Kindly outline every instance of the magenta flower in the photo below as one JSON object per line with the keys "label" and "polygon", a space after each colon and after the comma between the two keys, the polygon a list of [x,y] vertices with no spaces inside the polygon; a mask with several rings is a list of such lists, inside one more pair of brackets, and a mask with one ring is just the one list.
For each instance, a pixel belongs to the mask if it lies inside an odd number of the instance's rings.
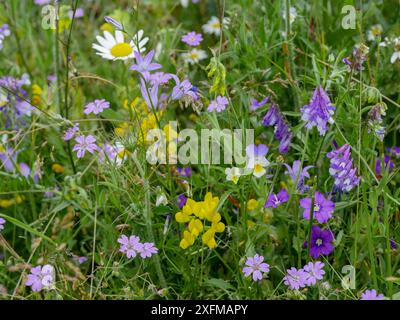
{"label": "magenta flower", "polygon": [[65,132],[64,137],[64,141],[68,141],[72,139],[79,130],[79,123],[75,123],[73,126],[73,127],[68,128]]}
{"label": "magenta flower", "polygon": [[98,100],[100,99],[97,99],[92,102],[88,103],[85,107],[84,113],[88,115],[88,114],[92,113],[96,115],[100,113],[105,109],[109,108],[110,107],[110,103],[104,99]]}
{"label": "magenta flower", "polygon": [[162,68],[161,64],[155,63],[152,62],[155,52],[156,51],[152,50],[144,57],[142,57],[142,56],[139,52],[135,51],[134,53],[136,61],[136,64],[132,65],[130,69],[138,72],[143,74],[143,73],[152,71]]}
{"label": "magenta flower", "polygon": [[321,255],[330,255],[334,250],[333,241],[334,237],[332,232],[329,230],[325,230],[321,229],[317,226],[312,226],[311,235],[311,240],[310,255],[315,259],[316,259]]}
{"label": "magenta flower", "polygon": [[263,273],[267,273],[270,271],[268,263],[264,263],[264,257],[257,254],[253,257],[248,257],[245,263],[247,267],[244,267],[242,271],[245,275],[247,277],[249,277],[252,273],[252,277],[254,281],[261,281],[263,277]]}
{"label": "magenta flower", "polygon": [[307,273],[302,269],[297,270],[296,268],[292,267],[292,268],[287,270],[287,274],[286,275],[283,279],[284,280],[284,284],[291,288],[293,290],[297,290],[306,286]]}
{"label": "magenta flower", "polygon": [[207,109],[208,112],[211,112],[215,110],[217,112],[221,112],[225,110],[228,104],[229,103],[227,98],[226,97],[218,96],[217,97],[215,100],[211,101]]}
{"label": "magenta flower", "polygon": [[27,280],[25,283],[26,286],[31,286],[32,290],[35,292],[39,292],[43,289],[49,289],[54,286],[55,280],[55,271],[53,266],[48,264],[43,266],[44,267],[39,266],[32,268],[31,269],[31,274],[28,275]]}
{"label": "magenta flower", "polygon": [[86,152],[87,151],[92,154],[93,154],[95,150],[98,150],[98,146],[95,144],[96,140],[92,135],[88,135],[88,136],[81,135],[74,139],[78,143],[73,147],[73,151],[77,151],[77,157],[80,158],[84,157],[84,156]]}
{"label": "magenta flower", "polygon": [[369,290],[368,289],[363,293],[362,293],[360,301],[361,300],[385,300],[385,296],[382,294],[378,294],[376,290],[375,289]]}
{"label": "magenta flower", "polygon": [[273,194],[270,194],[265,204],[264,203],[264,208],[276,208],[281,204],[287,202],[289,199],[289,195],[285,189],[283,187],[277,195]]}
{"label": "magenta flower", "polygon": [[190,32],[183,36],[182,35],[181,41],[185,43],[190,46],[197,46],[201,43],[203,39],[202,34],[197,34],[197,33],[193,31],[194,32]]}
{"label": "magenta flower", "polygon": [[156,248],[154,243],[144,242],[146,243],[139,243],[137,246],[137,250],[141,257],[144,258],[150,257],[158,252],[158,249]]}
{"label": "magenta flower", "polygon": [[[314,204],[313,217],[320,223],[324,223],[328,221],[332,216],[335,206],[334,202],[330,201],[331,200],[326,199],[322,193],[316,190],[314,200]],[[309,221],[310,217],[310,212],[312,200],[311,198],[305,198],[300,200],[300,206],[305,209],[303,213],[303,218]]]}
{"label": "magenta flower", "polygon": [[318,86],[315,90],[312,98],[310,104],[306,105],[301,108],[302,120],[306,122],[306,129],[312,129],[315,125],[321,135],[325,135],[328,129],[328,123],[334,123],[332,116],[334,114],[335,106],[331,102],[328,96],[322,87],[323,86]]}
{"label": "magenta flower", "polygon": [[250,110],[253,111],[254,111],[260,108],[266,104],[270,99],[270,97],[268,96],[263,99],[264,100],[258,101],[255,99],[251,99],[250,102]]}
{"label": "magenta flower", "polygon": [[6,222],[6,220],[2,218],[0,218],[0,231],[4,230],[4,226]]}
{"label": "magenta flower", "polygon": [[356,168],[353,168],[353,164],[351,158],[350,145],[346,144],[339,148],[328,153],[327,156],[330,160],[330,167],[329,171],[330,175],[334,178],[334,183],[335,187],[342,191],[348,192],[356,186],[357,186],[360,181],[360,177],[356,176]]}
{"label": "magenta flower", "polygon": [[118,240],[118,244],[119,242],[121,244],[120,249],[119,251],[123,253],[128,257],[126,258],[135,258],[138,253],[140,252],[139,249],[141,244],[140,243],[140,238],[137,236],[132,235],[128,238],[126,235],[122,235]]}
{"label": "magenta flower", "polygon": [[306,284],[310,286],[314,285],[316,284],[318,280],[322,280],[325,273],[323,269],[325,265],[322,262],[318,261],[314,263],[310,262],[303,267],[303,268],[306,273]]}

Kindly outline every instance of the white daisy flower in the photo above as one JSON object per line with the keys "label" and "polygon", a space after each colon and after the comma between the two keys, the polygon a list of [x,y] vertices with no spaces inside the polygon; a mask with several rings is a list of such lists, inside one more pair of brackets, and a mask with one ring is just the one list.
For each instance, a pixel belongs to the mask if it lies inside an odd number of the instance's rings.
{"label": "white daisy flower", "polygon": [[226,179],[227,181],[231,181],[236,184],[238,184],[237,183],[239,179],[242,174],[242,170],[241,169],[236,167],[231,167],[233,168],[227,168],[225,169]]}
{"label": "white daisy flower", "polygon": [[[140,30],[133,38],[129,43],[125,42],[124,33],[118,30],[115,33],[115,38],[109,31],[104,31],[104,37],[98,36],[96,38],[99,44],[94,43],[92,46],[97,52],[96,54],[107,60],[126,60],[130,58],[134,58],[134,52],[137,51],[143,52],[147,49],[144,47],[149,40],[148,36],[142,39],[144,31]],[[137,44],[140,46],[138,50]]]}
{"label": "white daisy flower", "polygon": [[[205,33],[212,34],[219,36],[221,32],[221,24],[220,20],[216,16],[212,16],[210,20],[204,25],[203,24],[202,28]],[[230,20],[230,19],[225,17],[223,20],[223,26],[227,26],[229,24]]]}
{"label": "white daisy flower", "polygon": [[398,59],[400,62],[400,38],[395,38],[393,42],[394,44],[394,50],[395,50],[391,57],[391,63],[394,64]]}
{"label": "white daisy flower", "polygon": [[378,25],[373,25],[367,33],[367,37],[368,41],[374,41],[374,40],[382,35],[383,28],[382,27],[380,24],[376,24]]}
{"label": "white daisy flower", "polygon": [[203,50],[195,49],[195,48],[183,54],[182,55],[186,63],[194,64],[208,57],[205,51]]}

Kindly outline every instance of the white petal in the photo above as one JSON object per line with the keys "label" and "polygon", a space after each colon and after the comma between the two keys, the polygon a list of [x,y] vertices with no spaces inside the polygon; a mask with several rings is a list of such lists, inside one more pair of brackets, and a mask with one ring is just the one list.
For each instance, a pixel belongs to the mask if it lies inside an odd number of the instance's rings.
{"label": "white petal", "polygon": [[98,51],[104,53],[109,53],[110,51],[110,50],[97,44],[92,44],[92,48],[93,48]]}
{"label": "white petal", "polygon": [[122,32],[118,30],[115,33],[116,42],[119,43],[123,43],[124,41],[124,36]]}
{"label": "white petal", "polygon": [[107,48],[111,48],[113,45],[110,43],[104,38],[100,36],[96,36],[97,41],[104,47]]}
{"label": "white petal", "polygon": [[104,34],[107,41],[112,44],[113,47],[116,43],[116,41],[112,35],[108,31],[104,31]]}

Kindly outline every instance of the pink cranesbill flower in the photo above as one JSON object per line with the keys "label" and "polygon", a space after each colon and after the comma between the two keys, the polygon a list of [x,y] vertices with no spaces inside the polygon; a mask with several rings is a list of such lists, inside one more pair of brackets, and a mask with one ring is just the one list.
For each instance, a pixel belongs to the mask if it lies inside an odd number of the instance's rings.
{"label": "pink cranesbill flower", "polygon": [[192,31],[183,36],[182,35],[181,41],[185,43],[190,46],[197,46],[201,43],[203,39],[202,34],[199,34],[193,31]]}
{"label": "pink cranesbill flower", "polygon": [[65,132],[63,137],[64,141],[68,141],[72,139],[79,130],[79,123],[75,123],[73,126],[73,127],[68,128]]}
{"label": "pink cranesbill flower", "polygon": [[146,258],[150,257],[158,252],[158,248],[156,248],[154,243],[146,242],[144,243],[139,243],[137,247],[138,252],[142,258]]}
{"label": "pink cranesbill flower", "polygon": [[303,267],[303,269],[306,273],[306,283],[309,287],[316,284],[318,280],[322,280],[325,273],[323,269],[325,265],[321,262],[319,261],[314,262],[316,263],[310,262]]}
{"label": "pink cranesbill flower", "polygon": [[129,237],[125,235],[122,235],[118,240],[118,242],[121,246],[119,251],[123,253],[128,257],[126,258],[135,258],[138,253],[140,253],[139,249],[141,248],[140,238],[137,236],[133,235]]}
{"label": "pink cranesbill flower", "polygon": [[88,114],[92,113],[96,115],[100,113],[105,109],[109,108],[110,107],[110,103],[104,99],[97,99],[92,102],[88,103],[85,107],[84,113],[88,115]]}
{"label": "pink cranesbill flower", "polygon": [[39,292],[43,289],[49,289],[53,287],[55,282],[55,271],[53,266],[48,264],[43,266],[38,266],[31,269],[31,274],[29,274],[26,282],[25,283],[26,286],[31,286],[32,290],[35,292]]}
{"label": "pink cranesbill flower", "polygon": [[79,158],[83,158],[86,152],[87,151],[93,155],[94,151],[98,150],[98,146],[95,144],[96,140],[92,135],[88,135],[88,136],[81,135],[74,139],[77,143],[73,148],[72,150],[77,152],[77,157]]}
{"label": "pink cranesbill flower", "polygon": [[247,267],[244,267],[242,271],[246,277],[249,277],[251,274],[254,281],[261,281],[263,277],[263,273],[267,273],[270,271],[269,266],[269,264],[265,263],[264,262],[264,257],[257,254],[253,257],[248,257],[245,263]]}
{"label": "pink cranesbill flower", "polygon": [[217,112],[221,112],[225,110],[228,104],[229,103],[227,98],[222,96],[217,96],[217,98],[215,100],[211,101],[207,109],[208,112],[211,112],[215,110]]}
{"label": "pink cranesbill flower", "polygon": [[[325,223],[331,218],[334,211],[335,205],[333,201],[326,199],[322,193],[316,190],[314,198],[314,202],[313,217],[320,223]],[[303,209],[304,207],[303,218],[309,221],[310,217],[310,213],[311,209],[312,198],[308,197],[300,200],[300,205]]]}
{"label": "pink cranesbill flower", "polygon": [[378,294],[376,290],[372,289],[373,290],[368,290],[368,289],[363,293],[362,293],[360,301],[361,300],[385,300],[385,296],[382,294]]}
{"label": "pink cranesbill flower", "polygon": [[284,278],[284,284],[291,288],[293,290],[297,290],[306,286],[307,273],[302,269],[297,270],[296,268],[292,267],[292,268],[287,270],[287,274]]}

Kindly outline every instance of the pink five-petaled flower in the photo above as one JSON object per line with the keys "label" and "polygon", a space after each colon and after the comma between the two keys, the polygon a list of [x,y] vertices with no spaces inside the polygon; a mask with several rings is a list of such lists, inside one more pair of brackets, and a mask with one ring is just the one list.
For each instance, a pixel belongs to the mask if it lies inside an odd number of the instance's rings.
{"label": "pink five-petaled flower", "polygon": [[118,240],[118,244],[119,242],[121,244],[120,249],[119,251],[123,253],[128,257],[126,258],[135,258],[138,253],[140,252],[139,250],[141,246],[140,242],[140,238],[137,236],[133,235],[128,238],[126,235],[122,235]]}
{"label": "pink five-petaled flower", "polygon": [[296,268],[292,267],[292,268],[287,270],[287,274],[284,278],[284,284],[288,286],[293,290],[297,290],[306,286],[307,273],[302,269],[297,270]]}
{"label": "pink five-petaled flower", "polygon": [[158,249],[156,248],[154,243],[144,242],[146,243],[139,243],[138,246],[138,252],[139,252],[141,257],[144,258],[150,257],[158,252]]}
{"label": "pink five-petaled flower", "polygon": [[289,199],[289,195],[286,190],[283,187],[277,195],[273,194],[270,194],[264,206],[264,208],[276,208],[281,204],[287,202]]}
{"label": "pink five-petaled flower", "polygon": [[144,74],[142,73],[148,72],[162,68],[161,64],[151,62],[156,51],[152,50],[144,57],[142,57],[140,53],[136,51],[134,53],[136,61],[136,64],[132,65],[130,69],[138,72]]}
{"label": "pink five-petaled flower", "polygon": [[208,112],[211,112],[215,110],[217,112],[221,112],[225,110],[227,105],[229,103],[227,98],[222,96],[217,96],[217,98],[215,100],[211,101],[207,109]]}
{"label": "pink five-petaled flower", "polygon": [[87,135],[89,136],[80,135],[82,136],[79,136],[74,140],[78,143],[73,147],[73,151],[77,151],[77,157],[80,158],[84,157],[86,151],[90,152],[91,154],[95,153],[93,152],[98,149],[98,146],[95,144],[96,140],[92,135]]}
{"label": "pink five-petaled flower", "polygon": [[246,277],[250,277],[251,273],[254,281],[261,281],[263,276],[262,273],[268,273],[270,269],[268,264],[264,262],[264,257],[257,254],[253,257],[248,257],[246,263],[245,261],[246,266],[242,270]]}
{"label": "pink five-petaled flower", "polygon": [[316,263],[310,262],[303,267],[303,268],[306,273],[306,284],[309,286],[315,285],[318,280],[322,280],[325,273],[323,269],[325,265],[321,262],[319,261],[314,262]]}
{"label": "pink five-petaled flower", "polygon": [[100,113],[105,109],[109,108],[110,107],[110,103],[104,99],[97,99],[92,102],[88,103],[85,107],[84,113],[88,115],[88,114],[92,113],[96,115]]}
{"label": "pink five-petaled flower", "polygon": [[48,264],[43,266],[38,266],[31,269],[31,274],[29,274],[26,282],[25,283],[26,286],[31,286],[31,287],[34,292],[38,292],[44,289],[42,288],[47,289],[51,288],[54,284],[55,280],[55,275],[54,266]]}
{"label": "pink five-petaled flower", "polygon": [[368,289],[363,293],[362,293],[360,301],[361,300],[384,300],[385,298],[386,297],[382,294],[378,294],[376,290],[372,289],[373,290],[368,290]]}
{"label": "pink five-petaled flower", "polygon": [[72,139],[79,130],[79,123],[75,123],[73,126],[73,127],[68,128],[65,132],[64,137],[64,141],[68,141]]}
{"label": "pink five-petaled flower", "polygon": [[[321,192],[315,191],[314,205],[313,216],[319,223],[324,223],[328,221],[332,216],[335,207],[335,203],[325,198]],[[305,198],[300,200],[300,206],[305,209],[303,213],[303,218],[309,221],[310,217],[310,211],[312,200],[311,198]]]}
{"label": "pink five-petaled flower", "polygon": [[197,33],[193,31],[188,33],[181,38],[182,42],[183,42],[190,46],[198,46],[201,42],[203,39],[202,34],[197,34]]}

